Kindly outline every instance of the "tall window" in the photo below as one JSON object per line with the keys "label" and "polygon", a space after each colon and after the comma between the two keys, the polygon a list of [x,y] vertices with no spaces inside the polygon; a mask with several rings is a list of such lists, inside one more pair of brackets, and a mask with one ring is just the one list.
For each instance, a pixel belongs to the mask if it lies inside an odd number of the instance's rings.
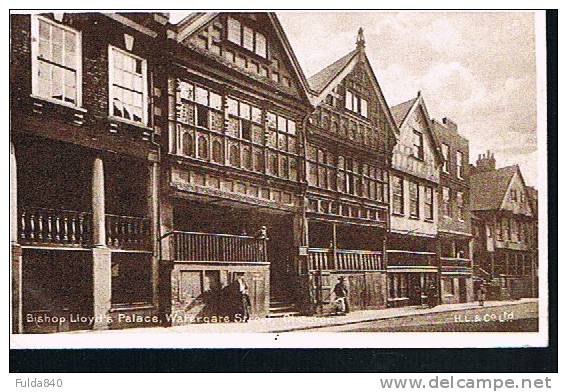
{"label": "tall window", "polygon": [[418,183],[411,181],[409,183],[409,197],[410,207],[409,212],[411,217],[418,218],[419,218],[419,187]]}
{"label": "tall window", "polygon": [[425,219],[428,220],[433,220],[434,218],[434,211],[433,192],[433,188],[429,187],[425,187],[425,197],[424,201],[425,207]]}
{"label": "tall window", "polygon": [[135,122],[145,124],[147,123],[147,69],[146,60],[140,58],[117,48],[109,46],[109,82],[110,90],[109,94],[110,110],[111,115]]}
{"label": "tall window", "polygon": [[403,178],[397,176],[393,176],[392,180],[393,202],[393,213],[403,215],[404,213],[404,197],[403,182]]}
{"label": "tall window", "polygon": [[445,173],[449,173],[450,152],[450,150],[449,145],[448,145],[444,143],[442,145],[442,154],[444,159],[443,166],[443,170]]}
{"label": "tall window", "polygon": [[262,57],[267,58],[267,41],[265,35],[247,26],[243,26],[239,20],[229,17],[227,23],[227,39],[232,42]]}
{"label": "tall window", "polygon": [[464,171],[463,160],[463,156],[462,152],[458,151],[456,153],[457,174],[457,176],[462,179],[463,177],[464,179]]}
{"label": "tall window", "polygon": [[81,58],[81,33],[69,27],[54,22],[48,19],[38,16],[32,16],[32,90],[33,94],[40,97],[60,101],[72,105],[81,106],[81,71],[82,67]]}
{"label": "tall window", "polygon": [[510,191],[510,199],[512,202],[516,202],[517,200],[517,191],[513,189],[511,190]]}
{"label": "tall window", "polygon": [[505,240],[509,240],[511,239],[510,230],[509,219],[505,217],[503,218],[502,219],[502,228],[504,239]]}
{"label": "tall window", "polygon": [[345,108],[350,111],[354,112],[366,118],[368,117],[368,104],[366,100],[360,97],[348,90],[347,89],[345,97]]}
{"label": "tall window", "polygon": [[419,132],[414,130],[413,133],[414,138],[413,147],[413,156],[419,159],[424,159],[424,151],[423,138],[423,134]]}
{"label": "tall window", "polygon": [[457,192],[456,196],[457,212],[457,217],[460,221],[464,221],[464,207],[463,192]]}
{"label": "tall window", "polygon": [[443,209],[443,215],[446,217],[451,217],[451,205],[450,190],[447,186],[442,188]]}

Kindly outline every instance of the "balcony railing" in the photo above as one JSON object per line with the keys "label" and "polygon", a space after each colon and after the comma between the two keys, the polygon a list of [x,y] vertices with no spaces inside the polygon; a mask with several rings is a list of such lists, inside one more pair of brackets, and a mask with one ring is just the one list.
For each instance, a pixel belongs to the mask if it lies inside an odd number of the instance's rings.
{"label": "balcony railing", "polygon": [[441,257],[441,262],[442,266],[459,267],[463,267],[470,268],[471,266],[471,260],[469,259],[463,258],[445,257]]}
{"label": "balcony railing", "polygon": [[[24,245],[47,245],[81,247],[88,247],[93,245],[93,220],[90,212],[34,207],[19,207],[18,212],[18,232],[19,242]],[[151,227],[149,218],[121,216],[106,214],[106,224],[107,246],[120,249],[132,249],[147,250],[151,245]]]}
{"label": "balcony railing", "polygon": [[249,236],[243,236],[222,234],[175,231],[169,234],[172,236],[172,243],[173,257],[175,261],[221,262],[268,262],[267,257],[266,240]]}
{"label": "balcony railing", "polygon": [[19,241],[23,244],[53,244],[73,246],[83,246],[91,243],[92,235],[92,217],[90,213],[84,212],[32,207],[19,208],[18,215],[18,221]]}
{"label": "balcony railing", "polygon": [[106,236],[107,246],[121,249],[144,250],[151,250],[151,222],[149,218],[146,218],[106,214]]}
{"label": "balcony railing", "polygon": [[382,260],[382,252],[378,251],[358,250],[337,249],[335,254],[332,249],[324,248],[308,248],[308,270],[323,270],[346,271],[370,271],[381,270],[383,265]]}
{"label": "balcony railing", "polygon": [[388,266],[397,267],[418,267],[437,266],[437,257],[435,253],[429,252],[419,252],[399,250],[388,250]]}

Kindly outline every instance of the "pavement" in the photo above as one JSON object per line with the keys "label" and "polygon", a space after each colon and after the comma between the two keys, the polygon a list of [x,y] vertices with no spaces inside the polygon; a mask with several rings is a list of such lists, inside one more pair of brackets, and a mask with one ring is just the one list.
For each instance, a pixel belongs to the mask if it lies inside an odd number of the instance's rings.
{"label": "pavement", "polygon": [[522,305],[529,305],[531,318],[537,318],[537,298],[528,298],[512,301],[486,301],[484,306],[480,307],[477,302],[439,305],[433,308],[428,308],[415,306],[374,310],[365,310],[355,311],[343,316],[295,316],[276,318],[253,318],[247,323],[206,323],[167,327],[136,328],[101,331],[76,331],[67,333],[95,333],[99,334],[126,333],[222,333],[272,333],[322,331],[357,330],[364,331],[368,329],[358,328],[372,322],[392,320],[407,318],[409,319],[421,316],[421,322],[441,323],[434,320],[435,316],[446,314],[452,318],[452,313],[478,312],[497,314],[499,308],[505,309]]}

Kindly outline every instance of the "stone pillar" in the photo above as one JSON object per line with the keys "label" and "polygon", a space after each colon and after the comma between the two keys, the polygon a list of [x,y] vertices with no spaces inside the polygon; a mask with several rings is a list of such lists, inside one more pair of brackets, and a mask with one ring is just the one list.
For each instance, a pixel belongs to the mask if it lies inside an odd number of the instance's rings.
{"label": "stone pillar", "polygon": [[12,142],[10,144],[10,229],[11,251],[12,299],[11,305],[12,307],[12,333],[23,333],[22,294],[22,250],[18,242],[18,223],[17,200],[17,168],[15,152],[15,148]]}
{"label": "stone pillar", "polygon": [[104,167],[102,158],[96,157],[93,162],[92,183],[92,205],[93,227],[93,245],[96,247],[106,247],[105,216],[105,198]]}
{"label": "stone pillar", "polygon": [[111,252],[106,246],[105,217],[105,198],[104,167],[102,157],[96,157],[93,162],[92,183],[92,205],[93,227],[93,304],[95,321],[92,329],[108,329],[108,324],[107,320],[111,306]]}

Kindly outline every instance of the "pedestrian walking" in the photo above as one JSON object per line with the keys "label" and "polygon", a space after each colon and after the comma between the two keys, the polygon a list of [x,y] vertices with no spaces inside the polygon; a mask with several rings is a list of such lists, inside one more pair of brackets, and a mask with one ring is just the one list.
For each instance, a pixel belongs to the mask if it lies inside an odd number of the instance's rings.
{"label": "pedestrian walking", "polygon": [[337,313],[340,314],[346,314],[349,312],[348,295],[348,290],[344,282],[344,277],[339,277],[338,282],[335,286],[333,291],[336,298],[336,302],[339,309]]}
{"label": "pedestrian walking", "polygon": [[427,298],[428,308],[432,308],[438,305],[438,293],[437,286],[433,283],[431,283],[428,288],[427,294]]}
{"label": "pedestrian walking", "polygon": [[238,290],[239,302],[238,304],[242,315],[242,319],[244,322],[248,322],[250,317],[250,312],[251,304],[247,284],[242,274],[239,274],[236,280]]}

